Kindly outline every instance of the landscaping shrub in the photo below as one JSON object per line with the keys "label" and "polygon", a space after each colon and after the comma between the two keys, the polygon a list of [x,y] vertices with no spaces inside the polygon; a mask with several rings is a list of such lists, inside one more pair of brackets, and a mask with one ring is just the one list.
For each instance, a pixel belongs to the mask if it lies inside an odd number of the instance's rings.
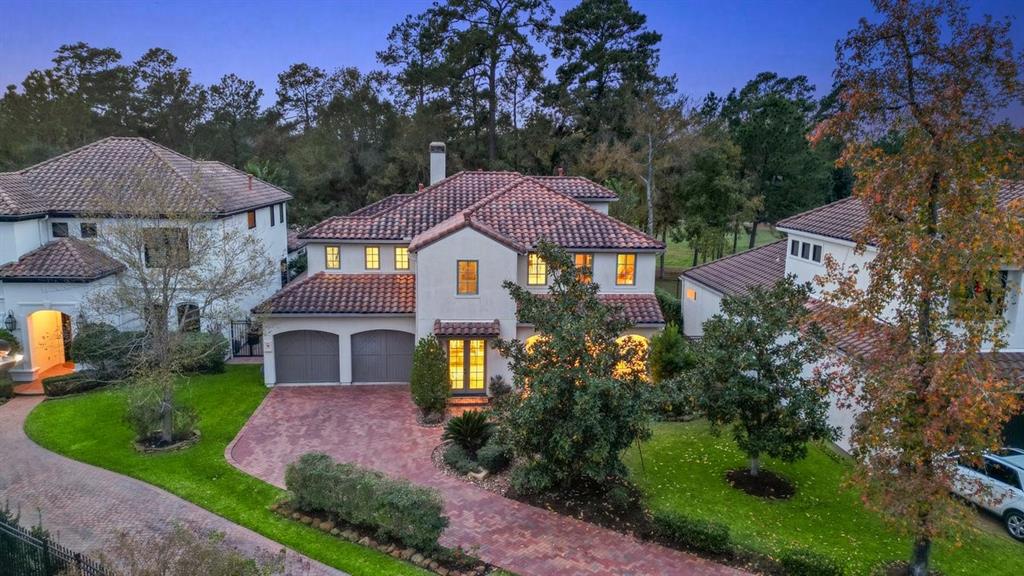
{"label": "landscaping shrub", "polygon": [[413,356],[413,363],[410,381],[410,388],[413,401],[420,409],[424,416],[443,413],[446,407],[449,393],[447,357],[439,341],[434,336],[428,336],[418,340]]}
{"label": "landscaping shrub", "polygon": [[648,358],[652,380],[656,383],[661,383],[677,377],[687,369],[695,365],[695,358],[689,346],[681,334],[676,324],[670,322],[662,331],[651,338],[650,350]]}
{"label": "landscaping shrub", "polygon": [[217,333],[195,332],[181,335],[176,346],[174,353],[175,361],[180,371],[184,373],[199,373],[204,374],[223,373],[225,368],[225,361],[229,352],[229,341],[221,334]]}
{"label": "landscaping shrub", "polygon": [[655,287],[655,293],[656,297],[666,323],[682,322],[682,309],[681,300],[671,293],[661,288]]}
{"label": "landscaping shrub", "polygon": [[0,374],[0,400],[4,400],[13,397],[13,393],[14,383],[4,374]]}
{"label": "landscaping shrub", "polygon": [[[120,531],[114,544],[106,550],[101,559],[112,569],[111,574],[138,576],[152,575],[169,576],[272,576],[286,573],[284,550],[274,553],[259,549],[249,555],[228,544],[223,533],[196,530],[177,523],[174,528],[160,538]],[[74,575],[85,574],[73,569],[60,574]]]}
{"label": "landscaping shrub", "polygon": [[785,551],[778,560],[786,576],[843,576],[844,572],[840,566],[830,558],[808,550],[796,549]]}
{"label": "landscaping shrub", "polygon": [[3,328],[0,328],[0,340],[4,340],[11,346],[10,355],[12,356],[22,352],[22,348],[20,343],[16,337],[9,331]]}
{"label": "landscaping shrub", "polygon": [[453,443],[446,447],[443,455],[443,459],[446,464],[461,474],[467,474],[471,472],[475,472],[479,469],[479,465],[472,460],[464,448],[458,444]]}
{"label": "landscaping shrub", "polygon": [[482,447],[477,452],[477,461],[483,468],[492,473],[497,473],[502,471],[507,468],[510,463],[508,447],[498,441],[493,437]]}
{"label": "landscaping shrub", "polygon": [[661,537],[674,544],[693,550],[715,554],[725,554],[731,550],[731,539],[728,527],[721,523],[693,518],[672,512],[655,511],[652,519],[656,533]]}
{"label": "landscaping shrub", "polygon": [[43,379],[42,383],[45,395],[49,397],[57,397],[80,393],[95,389],[105,384],[105,382],[97,378],[94,373],[87,371],[81,371],[59,376],[50,377]]}
{"label": "landscaping shrub", "polygon": [[478,450],[485,444],[491,436],[495,427],[493,423],[489,421],[489,415],[483,411],[475,410],[468,410],[457,416],[450,419],[446,425],[443,439],[459,445],[472,457],[476,456]]}
{"label": "landscaping shrub", "polygon": [[68,349],[68,357],[76,363],[86,365],[95,371],[97,379],[111,381],[121,380],[128,376],[129,367],[141,361],[139,344],[143,337],[139,332],[123,332],[106,323],[83,323],[75,335]]}
{"label": "landscaping shrub", "polygon": [[[162,409],[164,404],[162,387],[158,384],[150,382],[138,382],[132,384],[128,390],[125,419],[136,435],[136,440],[141,443],[159,444],[158,440],[163,432],[164,420]],[[197,428],[198,414],[193,407],[174,401],[172,408],[170,443],[175,443],[191,438]]]}
{"label": "landscaping shrub", "polygon": [[438,547],[437,540],[448,524],[448,518],[443,515],[441,498],[436,490],[414,486],[406,481],[391,479],[377,472],[349,464],[335,463],[329,456],[319,453],[308,453],[287,467],[285,478],[286,485],[293,498],[292,502],[298,509],[308,512],[326,512],[350,524],[373,530],[380,537],[391,539],[421,551],[433,551]]}

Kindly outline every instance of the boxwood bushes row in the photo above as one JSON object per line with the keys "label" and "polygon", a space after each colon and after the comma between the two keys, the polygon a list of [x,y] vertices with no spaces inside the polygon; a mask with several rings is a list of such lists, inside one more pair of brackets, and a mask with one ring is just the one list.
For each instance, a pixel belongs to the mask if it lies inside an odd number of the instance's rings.
{"label": "boxwood bushes row", "polygon": [[308,453],[287,467],[285,478],[286,486],[292,496],[291,506],[306,513],[326,513],[343,522],[375,533],[377,537],[397,542],[423,552],[432,552],[438,549],[438,539],[448,524],[448,518],[443,515],[442,501],[437,490],[414,486],[407,481],[392,479],[380,473],[351,464],[334,462],[329,455],[321,453]]}

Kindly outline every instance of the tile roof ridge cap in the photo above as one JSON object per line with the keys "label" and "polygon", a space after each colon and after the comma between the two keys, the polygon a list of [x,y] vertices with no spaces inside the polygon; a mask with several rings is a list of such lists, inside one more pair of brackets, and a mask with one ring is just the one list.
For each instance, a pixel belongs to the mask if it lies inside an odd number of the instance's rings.
{"label": "tile roof ridge cap", "polygon": [[782,238],[773,242],[731,254],[715,260],[697,265],[687,269],[680,274],[684,275],[692,271],[714,264],[718,264],[731,259],[744,255],[774,247],[781,243],[787,242],[789,238]]}

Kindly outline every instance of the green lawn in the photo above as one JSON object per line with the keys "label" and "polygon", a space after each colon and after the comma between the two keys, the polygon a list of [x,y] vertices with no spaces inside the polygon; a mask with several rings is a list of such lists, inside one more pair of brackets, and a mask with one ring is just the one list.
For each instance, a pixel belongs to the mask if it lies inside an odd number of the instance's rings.
{"label": "green lawn", "polygon": [[[665,268],[686,269],[693,265],[693,250],[686,241],[674,242],[669,238],[665,256]],[[773,232],[769,226],[761,224],[758,228],[755,246],[759,246],[779,240],[781,236]],[[737,251],[741,252],[747,249],[749,239],[749,235],[741,234],[737,244]],[[732,254],[732,239],[731,234],[727,239],[726,254]]]}
{"label": "green lawn", "polygon": [[[655,425],[654,438],[642,446],[643,470],[636,448],[630,451],[626,458],[635,479],[647,496],[650,508],[676,510],[692,516],[720,521],[728,525],[735,540],[745,547],[772,555],[791,547],[805,547],[829,556],[846,566],[849,575],[868,574],[872,566],[884,561],[899,560],[909,557],[910,543],[891,533],[876,515],[864,510],[855,493],[840,487],[848,464],[821,448],[813,447],[807,459],[793,464],[768,461],[766,467],[793,480],[798,486],[796,497],[788,501],[767,501],[747,495],[729,486],[723,478],[727,470],[745,466],[746,461],[726,434],[719,438],[712,437],[703,423],[660,423]],[[948,542],[937,543],[934,549],[935,566],[949,576],[984,574],[988,576],[1024,574],[1024,546],[1001,534],[971,530],[959,548]]]}
{"label": "green lawn", "polygon": [[235,469],[224,458],[224,450],[266,394],[257,366],[230,366],[225,374],[195,377],[179,385],[179,395],[194,404],[199,410],[202,439],[196,446],[181,452],[156,455],[139,455],[132,446],[132,434],[122,420],[125,405],[123,391],[110,389],[71,398],[44,402],[30,414],[25,428],[28,435],[42,446],[72,458],[133,477],[157,486],[317,560],[357,576],[385,574],[428,574],[423,571],[378,552],[328,535],[272,514],[266,508],[283,495],[281,490]]}

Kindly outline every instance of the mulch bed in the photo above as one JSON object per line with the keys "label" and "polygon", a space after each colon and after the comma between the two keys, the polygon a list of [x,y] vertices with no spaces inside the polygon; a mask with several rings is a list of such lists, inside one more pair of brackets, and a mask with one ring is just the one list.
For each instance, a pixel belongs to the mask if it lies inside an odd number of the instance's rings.
{"label": "mulch bed", "polygon": [[766,499],[785,500],[790,499],[795,493],[795,486],[787,479],[782,476],[767,470],[760,470],[758,476],[752,476],[749,469],[736,469],[726,472],[726,481],[735,488],[739,489],[750,495]]}
{"label": "mulch bed", "polygon": [[157,438],[149,438],[134,442],[134,446],[137,451],[141,453],[160,453],[169,452],[186,449],[194,445],[200,440],[201,436],[197,429],[189,438],[168,444],[165,444]]}

